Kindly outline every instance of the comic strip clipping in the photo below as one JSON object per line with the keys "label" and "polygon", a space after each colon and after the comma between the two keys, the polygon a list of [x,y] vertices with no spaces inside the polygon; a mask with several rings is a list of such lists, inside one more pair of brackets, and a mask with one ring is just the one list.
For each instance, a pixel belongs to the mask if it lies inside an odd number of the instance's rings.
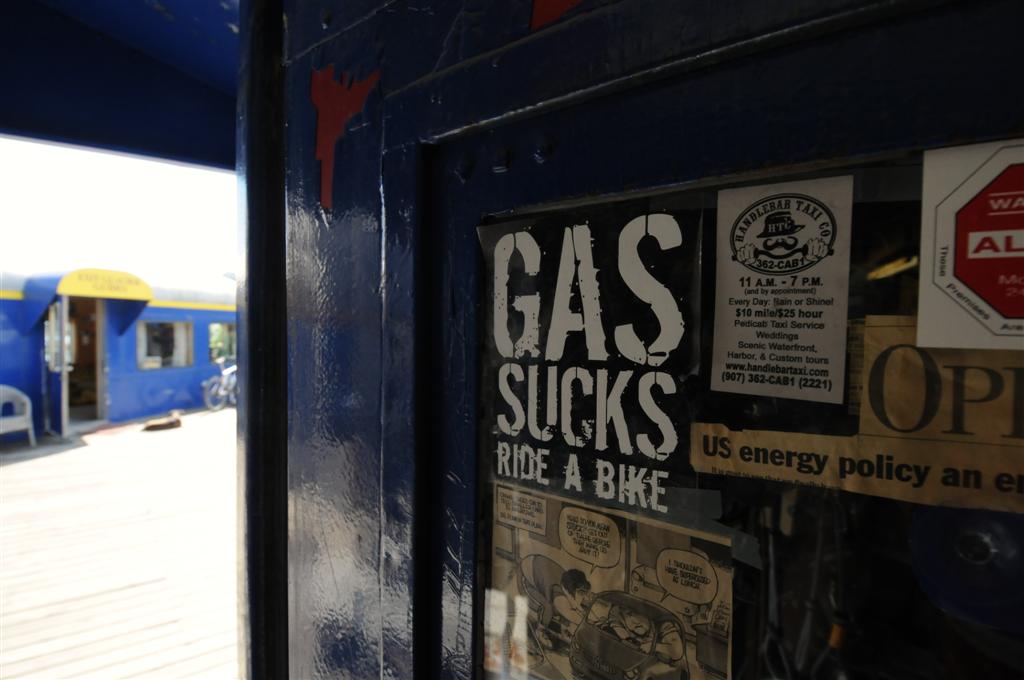
{"label": "comic strip clipping", "polygon": [[480,227],[478,232],[486,265],[486,312],[482,330],[480,452],[491,477],[490,569],[485,608],[484,669],[497,677],[584,678],[629,677],[729,678],[732,604],[732,559],[729,538],[679,528],[654,518],[668,511],[666,491],[680,484],[674,477],[688,468],[686,432],[676,426],[689,420],[682,380],[696,373],[699,360],[699,213],[641,213],[604,209],[600,213],[568,215]]}
{"label": "comic strip clipping", "polygon": [[675,528],[664,523],[498,484],[494,489],[490,588],[485,592],[484,669],[496,677],[561,679],[621,677],[629,671],[635,677],[730,678],[733,568],[729,544],[723,537]]}

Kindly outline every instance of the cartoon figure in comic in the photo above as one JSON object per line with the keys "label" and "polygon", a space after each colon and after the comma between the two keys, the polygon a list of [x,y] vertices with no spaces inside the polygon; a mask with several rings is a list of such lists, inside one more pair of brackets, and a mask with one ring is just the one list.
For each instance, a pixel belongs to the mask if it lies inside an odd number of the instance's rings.
{"label": "cartoon figure in comic", "polygon": [[517,490],[503,493],[502,520],[495,524],[496,546],[492,551],[494,587],[488,590],[485,623],[485,671],[508,680],[726,680],[730,677],[732,560],[728,543],[709,533],[684,530],[646,518],[623,517],[609,510],[600,511],[555,497]]}
{"label": "cartoon figure in comic", "polygon": [[676,615],[657,604],[620,591],[600,593],[593,601],[584,622],[578,627],[571,643],[570,661],[574,674],[585,677],[626,677],[644,680],[688,680],[689,672],[685,656],[685,647],[681,623]]}
{"label": "cartoon figure in comic", "polygon": [[565,569],[552,559],[539,554],[528,556],[521,561],[520,568],[521,590],[527,594],[536,621],[535,634],[542,645],[548,649],[567,646],[572,635],[583,619],[587,606],[593,598],[590,582],[580,569]]}

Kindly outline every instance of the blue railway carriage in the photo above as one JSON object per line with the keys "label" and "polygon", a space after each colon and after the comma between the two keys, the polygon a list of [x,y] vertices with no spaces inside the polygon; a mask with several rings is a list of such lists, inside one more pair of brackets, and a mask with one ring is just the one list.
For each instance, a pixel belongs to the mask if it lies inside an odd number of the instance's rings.
{"label": "blue railway carriage", "polygon": [[[216,358],[235,359],[236,339],[234,282],[224,277],[202,287],[152,286],[135,274],[101,269],[81,269],[57,274],[18,274],[0,271],[0,384],[16,387],[30,398],[36,435],[47,432],[62,436],[106,422],[117,422],[203,405],[201,382],[217,372]],[[4,435],[3,440],[26,436],[23,432]]]}

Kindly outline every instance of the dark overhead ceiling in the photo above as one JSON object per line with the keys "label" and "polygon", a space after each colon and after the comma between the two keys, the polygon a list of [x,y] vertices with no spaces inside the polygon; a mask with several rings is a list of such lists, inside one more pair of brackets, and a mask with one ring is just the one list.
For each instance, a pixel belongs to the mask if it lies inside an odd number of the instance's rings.
{"label": "dark overhead ceiling", "polygon": [[43,4],[111,38],[231,95],[235,92],[238,58],[238,0],[43,0]]}
{"label": "dark overhead ceiling", "polygon": [[235,96],[238,62],[238,0],[16,0],[0,4],[0,132],[110,149],[218,167],[234,167],[234,138]]}

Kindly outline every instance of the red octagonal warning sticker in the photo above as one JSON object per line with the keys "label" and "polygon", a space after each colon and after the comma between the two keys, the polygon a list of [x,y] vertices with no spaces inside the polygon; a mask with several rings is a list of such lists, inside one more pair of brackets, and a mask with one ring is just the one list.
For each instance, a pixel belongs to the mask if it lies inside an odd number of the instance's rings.
{"label": "red octagonal warning sticker", "polygon": [[1024,139],[1009,142],[945,149],[926,154],[922,222],[922,276],[919,306],[919,345],[930,346],[1024,349]]}
{"label": "red octagonal warning sticker", "polygon": [[1009,319],[1024,319],[1024,293],[1024,255],[1024,163],[1011,165],[957,211],[955,219],[954,276],[1002,316]]}

